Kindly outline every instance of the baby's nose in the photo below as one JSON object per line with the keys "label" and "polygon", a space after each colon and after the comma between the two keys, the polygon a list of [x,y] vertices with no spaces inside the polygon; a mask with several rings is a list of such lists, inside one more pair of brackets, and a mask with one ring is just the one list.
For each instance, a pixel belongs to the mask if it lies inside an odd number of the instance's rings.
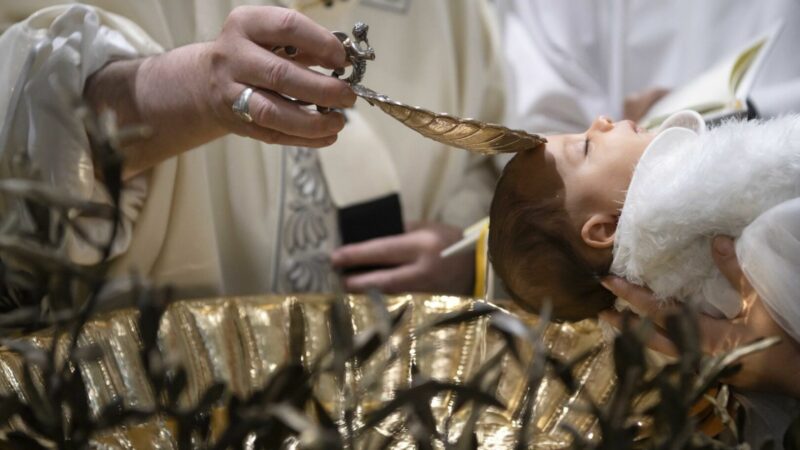
{"label": "baby's nose", "polygon": [[592,129],[603,132],[604,131],[608,131],[614,128],[614,122],[607,116],[601,115],[596,118],[591,127]]}

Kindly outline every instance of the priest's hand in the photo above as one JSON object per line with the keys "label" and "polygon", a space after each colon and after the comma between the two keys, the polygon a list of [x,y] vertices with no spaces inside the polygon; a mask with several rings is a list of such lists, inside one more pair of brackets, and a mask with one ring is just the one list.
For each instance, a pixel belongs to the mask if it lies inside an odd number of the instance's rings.
{"label": "priest's hand", "polygon": [[[800,373],[800,344],[792,339],[772,318],[758,294],[744,275],[737,260],[733,240],[727,237],[716,237],[713,243],[712,255],[717,266],[741,296],[743,308],[739,316],[732,319],[717,319],[703,314],[698,317],[701,334],[701,348],[708,354],[721,353],[751,342],[760,337],[777,336],[781,339],[780,343],[763,351],[752,354],[740,360],[743,369],[726,381],[737,388],[778,392],[800,398],[800,388],[796,381]],[[676,348],[663,332],[667,316],[671,313],[670,308],[663,308],[649,289],[632,284],[621,278],[609,277],[602,282],[606,288],[630,303],[634,310],[651,319],[658,326],[649,344],[655,350],[668,354],[675,354]],[[602,312],[600,317],[618,328],[621,324],[621,314],[615,311]]]}
{"label": "priest's hand", "polygon": [[345,288],[348,292],[360,292],[374,287],[384,293],[417,292],[465,295],[470,293],[474,277],[474,263],[472,253],[455,255],[443,260],[440,256],[440,252],[462,237],[462,229],[444,224],[432,223],[410,228],[405,234],[374,239],[360,243],[343,246],[333,252],[331,259],[333,266],[340,269],[354,268],[361,266],[384,266],[388,268],[350,275],[344,278]]}
{"label": "priest's hand", "polygon": [[[288,8],[260,6],[243,6],[233,10],[226,20],[220,36],[208,45],[200,57],[200,68],[208,79],[207,94],[200,97],[200,107],[208,109],[227,130],[267,142],[304,147],[322,147],[332,144],[345,123],[343,115],[335,112],[324,114],[313,109],[299,106],[284,97],[290,97],[307,103],[333,108],[347,108],[353,106],[356,96],[345,82],[309,69],[309,65],[332,69],[344,67],[346,63],[345,52],[341,43],[332,33],[305,16]],[[253,123],[248,123],[232,112],[232,105],[247,87],[255,89],[248,102]],[[296,49],[287,54],[286,48]],[[276,53],[269,49],[282,49]]]}
{"label": "priest's hand", "polygon": [[[329,68],[342,67],[347,63],[343,46],[333,34],[301,14],[286,8],[259,6],[246,6],[232,10],[218,38],[211,42],[186,45],[156,56],[135,60],[115,61],[94,73],[87,83],[84,96],[95,109],[111,108],[116,114],[120,125],[137,123],[149,126],[153,136],[124,149],[126,158],[125,177],[131,177],[169,158],[229,133],[234,133],[270,143],[309,147],[321,147],[332,144],[344,124],[344,115],[334,112],[323,114],[290,101],[288,97],[325,107],[344,108],[354,105],[355,95],[345,82],[309,69],[316,65]],[[248,87],[254,90],[245,103],[251,120],[234,112],[233,105]]]}

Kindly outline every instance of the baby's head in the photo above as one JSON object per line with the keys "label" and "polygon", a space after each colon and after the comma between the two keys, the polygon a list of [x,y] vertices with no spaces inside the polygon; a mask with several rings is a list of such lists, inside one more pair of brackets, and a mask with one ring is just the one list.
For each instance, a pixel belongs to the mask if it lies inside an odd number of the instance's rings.
{"label": "baby's head", "polygon": [[599,117],[584,134],[549,136],[547,145],[519,153],[508,163],[497,185],[490,212],[489,252],[494,268],[516,302],[530,309],[538,310],[545,299],[551,299],[555,318],[568,320],[577,320],[592,316],[612,305],[614,296],[600,285],[599,278],[608,272],[612,259],[612,251],[618,218],[635,166],[654,135],[640,130],[630,121],[613,123],[607,118]]}

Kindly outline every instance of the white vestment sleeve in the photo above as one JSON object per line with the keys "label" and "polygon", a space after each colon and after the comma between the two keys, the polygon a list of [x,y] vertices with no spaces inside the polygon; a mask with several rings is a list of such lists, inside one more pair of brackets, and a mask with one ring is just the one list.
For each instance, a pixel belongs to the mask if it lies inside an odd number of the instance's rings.
{"label": "white vestment sleeve", "polygon": [[[583,60],[583,51],[573,35],[583,22],[592,22],[592,12],[577,12],[570,2],[540,2],[528,0],[499,0],[497,4],[503,36],[503,50],[506,66],[506,78],[509,94],[506,110],[506,125],[539,133],[562,133],[583,131],[594,117],[596,111],[612,112],[613,108],[608,98],[606,82],[599,76],[607,67],[595,67]],[[579,23],[565,23],[565,16]]]}
{"label": "white vestment sleeve", "polygon": [[[109,203],[110,197],[104,185],[96,179],[89,141],[81,118],[77,116],[69,100],[81,97],[87,80],[92,74],[111,61],[157,53],[162,50],[138,26],[125,19],[88,6],[76,5],[46,8],[8,29],[0,38],[0,54],[6,62],[0,69],[0,115],[3,125],[0,141],[1,177],[6,178],[20,175],[11,161],[23,160],[46,183],[76,198]],[[134,224],[147,194],[147,174],[128,180],[124,185],[120,200],[122,216],[112,247],[112,257],[123,253],[129,246]],[[97,249],[69,232],[63,244],[64,254],[78,264],[94,264],[100,262],[101,254]],[[110,236],[112,225],[108,220],[79,218],[77,222],[95,242],[105,242]]]}
{"label": "white vestment sleeve", "polygon": [[746,227],[736,246],[737,254],[744,273],[766,305],[774,320],[796,341],[800,343],[800,197],[777,205],[764,213]]}
{"label": "white vestment sleeve", "polygon": [[756,109],[762,118],[768,118],[777,117],[783,114],[794,112],[800,112],[800,78],[772,86],[762,88],[754,92],[751,97]]}

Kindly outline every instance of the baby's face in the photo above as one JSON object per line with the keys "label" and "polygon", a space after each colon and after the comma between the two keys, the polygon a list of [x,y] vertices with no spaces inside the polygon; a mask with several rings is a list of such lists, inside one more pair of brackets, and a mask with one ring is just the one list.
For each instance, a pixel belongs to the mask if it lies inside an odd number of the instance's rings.
{"label": "baby's face", "polygon": [[585,133],[577,134],[548,136],[544,157],[551,159],[564,183],[565,195],[565,206],[572,217],[579,223],[590,215],[603,212],[618,211],[621,207],[635,167],[647,146],[656,135],[641,130],[631,121],[612,122],[604,117],[598,117]]}

